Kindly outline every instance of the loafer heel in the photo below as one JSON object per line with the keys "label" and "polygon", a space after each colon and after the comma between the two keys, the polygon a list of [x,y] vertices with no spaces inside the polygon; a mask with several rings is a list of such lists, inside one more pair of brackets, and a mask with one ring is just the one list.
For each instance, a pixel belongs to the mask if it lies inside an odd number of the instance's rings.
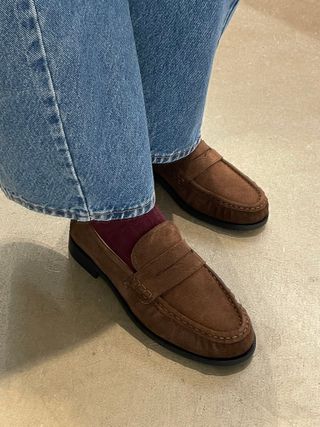
{"label": "loafer heel", "polygon": [[69,241],[69,251],[71,255],[89,274],[95,278],[98,278],[100,275],[100,270],[87,254],[74,242],[72,238],[70,238]]}

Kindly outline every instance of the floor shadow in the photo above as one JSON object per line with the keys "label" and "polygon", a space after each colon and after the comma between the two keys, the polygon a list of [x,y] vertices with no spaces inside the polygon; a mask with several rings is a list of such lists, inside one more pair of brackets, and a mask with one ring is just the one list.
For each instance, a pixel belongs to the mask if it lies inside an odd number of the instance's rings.
{"label": "floor shadow", "polygon": [[243,0],[246,4],[264,14],[272,15],[270,16],[284,21],[289,25],[299,31],[310,35],[315,38],[320,38],[320,2],[313,0],[258,0],[260,1],[252,0]]}
{"label": "floor shadow", "polygon": [[18,369],[59,352],[75,346],[94,335],[104,330],[117,319],[117,313],[114,307],[112,293],[98,281],[94,281],[64,256],[46,247],[27,242],[17,242],[4,245],[0,248],[1,288],[1,310],[5,315],[5,322],[3,334],[6,340],[1,351],[0,359],[1,363],[0,372],[4,373]]}
{"label": "floor shadow", "polygon": [[0,270],[2,274],[0,299],[1,309],[1,319],[0,336],[5,337],[0,346],[0,375],[6,375],[13,371],[33,365],[41,360],[79,345],[84,341],[107,330],[112,324],[117,323],[148,348],[175,362],[208,375],[229,375],[238,372],[246,367],[249,362],[235,367],[219,368],[205,365],[186,359],[167,350],[146,336],[133,324],[108,286],[102,279],[96,280],[92,278],[75,262],[49,248],[23,241],[3,245],[0,249]]}

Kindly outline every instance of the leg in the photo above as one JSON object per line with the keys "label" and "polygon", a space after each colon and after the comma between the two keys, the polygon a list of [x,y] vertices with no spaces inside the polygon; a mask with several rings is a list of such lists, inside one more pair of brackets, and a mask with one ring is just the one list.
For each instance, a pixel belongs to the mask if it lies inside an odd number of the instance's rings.
{"label": "leg", "polygon": [[193,0],[161,1],[129,0],[130,4],[145,97],[152,156],[155,175],[185,210],[201,219],[222,227],[240,230],[252,229],[264,225],[268,217],[268,201],[262,190],[253,182],[208,146],[200,138],[201,125],[213,57],[222,34],[239,0],[215,0],[204,2]]}
{"label": "leg", "polygon": [[148,211],[154,205],[154,191],[147,126],[140,75],[127,0],[94,1],[94,8],[85,0],[56,2],[44,0],[5,0],[1,5],[0,25],[1,29],[0,50],[1,54],[0,83],[0,184],[8,197],[38,211],[81,220],[103,220],[132,217]]}
{"label": "leg", "polygon": [[171,162],[187,155],[193,150],[199,141],[204,108],[213,57],[223,30],[238,1],[234,0],[215,0],[203,2],[196,0],[159,1],[137,0],[129,0],[134,31],[142,78],[148,121],[152,158],[154,163]]}
{"label": "leg", "polygon": [[[13,0],[5,0],[5,8],[0,24],[5,23],[2,51],[6,68],[0,70],[1,106],[5,111],[0,124],[0,174],[2,186],[11,198],[43,212],[72,217],[70,232],[70,251],[73,257],[95,277],[101,276],[110,279],[117,294],[140,327],[157,341],[182,355],[207,363],[230,364],[241,362],[251,356],[254,350],[254,333],[248,316],[221,281],[205,263],[186,243],[172,222],[166,221],[158,212],[145,223],[141,214],[153,205],[153,185],[150,150],[141,83],[127,0],[98,0],[94,2],[67,0],[57,2],[46,0],[20,0],[14,16]],[[138,239],[127,254],[133,239]]]}

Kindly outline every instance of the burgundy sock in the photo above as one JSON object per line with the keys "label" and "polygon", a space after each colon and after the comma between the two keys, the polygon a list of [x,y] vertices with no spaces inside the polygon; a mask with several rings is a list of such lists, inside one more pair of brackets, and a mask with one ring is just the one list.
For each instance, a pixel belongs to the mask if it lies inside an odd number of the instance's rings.
{"label": "burgundy sock", "polygon": [[94,221],[92,222],[95,229],[100,236],[105,242],[129,267],[133,268],[131,261],[131,252],[136,242],[146,233],[157,225],[166,220],[166,219],[159,208],[155,206],[152,210],[147,213],[134,218],[106,221]]}

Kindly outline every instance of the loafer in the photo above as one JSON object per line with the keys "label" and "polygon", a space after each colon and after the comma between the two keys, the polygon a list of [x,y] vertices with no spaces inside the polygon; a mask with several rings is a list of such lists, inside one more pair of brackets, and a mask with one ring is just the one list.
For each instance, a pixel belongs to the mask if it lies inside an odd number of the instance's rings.
{"label": "loafer", "polygon": [[263,226],[268,220],[268,200],[262,189],[254,182],[226,160],[216,151],[201,140],[196,149],[188,156],[175,162],[158,164],[153,164],[154,176],[172,196],[183,209],[199,219],[224,228],[238,230],[250,230]]}
{"label": "loafer", "polygon": [[170,221],[162,222],[144,235],[134,246],[131,258],[134,269],[129,268],[106,244],[97,233],[90,222],[79,222],[71,221],[69,245],[70,252],[74,259],[95,278],[101,277],[106,280],[136,325],[151,338],[168,349],[184,357],[204,363],[216,365],[232,365],[243,362],[251,357],[255,348],[255,335],[247,312],[236,300],[231,292],[201,257],[194,252],[183,238],[175,225]]}

